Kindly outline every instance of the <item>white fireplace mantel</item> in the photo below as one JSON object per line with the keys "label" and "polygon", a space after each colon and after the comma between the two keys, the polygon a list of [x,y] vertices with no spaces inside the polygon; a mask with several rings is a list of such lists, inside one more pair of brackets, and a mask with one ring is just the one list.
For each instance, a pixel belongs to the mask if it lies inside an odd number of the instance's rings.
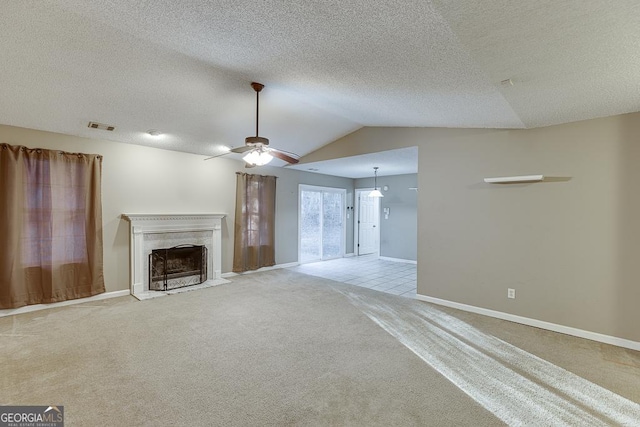
{"label": "white fireplace mantel", "polygon": [[153,244],[153,238],[165,236],[169,239],[175,236],[180,236],[186,233],[198,233],[204,237],[209,254],[207,273],[207,280],[221,279],[221,222],[226,214],[122,214],[122,218],[130,222],[130,257],[131,261],[130,274],[130,286],[131,294],[137,296],[149,292],[148,279],[148,266],[149,246]]}

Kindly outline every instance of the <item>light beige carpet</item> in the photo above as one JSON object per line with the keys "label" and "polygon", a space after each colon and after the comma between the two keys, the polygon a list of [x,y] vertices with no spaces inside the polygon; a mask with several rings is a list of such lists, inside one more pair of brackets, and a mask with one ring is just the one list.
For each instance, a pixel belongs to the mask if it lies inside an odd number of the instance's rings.
{"label": "light beige carpet", "polygon": [[543,418],[547,425],[568,425],[577,420],[606,425],[640,421],[640,355],[636,352],[347,285],[282,269],[232,278],[232,284],[145,301],[126,297],[0,318],[0,405],[64,405],[67,426],[200,425],[204,426],[291,425],[452,425],[487,426],[522,423],[530,425]]}

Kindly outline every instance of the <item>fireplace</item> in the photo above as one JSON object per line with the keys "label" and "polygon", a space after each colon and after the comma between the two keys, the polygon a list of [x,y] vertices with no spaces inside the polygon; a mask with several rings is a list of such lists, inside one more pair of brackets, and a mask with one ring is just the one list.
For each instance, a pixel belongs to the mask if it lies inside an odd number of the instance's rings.
{"label": "fireplace", "polygon": [[200,245],[182,245],[169,248],[153,249],[149,257],[149,290],[164,291],[203,283],[207,278],[207,250],[206,246]]}
{"label": "fireplace", "polygon": [[[147,299],[184,291],[221,284],[230,282],[221,277],[222,261],[222,220],[225,214],[123,214],[122,218],[130,222],[130,284],[131,294],[138,299]],[[205,247],[207,256],[199,274],[191,274],[194,270],[190,270],[188,275],[186,271],[181,273],[167,272],[167,290],[164,292],[164,273],[158,274],[152,272],[153,262],[151,256],[154,250],[190,246],[196,246]],[[152,284],[154,274],[163,276],[159,284]],[[188,281],[193,282],[193,286],[181,286]],[[194,283],[201,280],[205,281],[199,285]],[[174,275],[185,275],[178,277]]]}

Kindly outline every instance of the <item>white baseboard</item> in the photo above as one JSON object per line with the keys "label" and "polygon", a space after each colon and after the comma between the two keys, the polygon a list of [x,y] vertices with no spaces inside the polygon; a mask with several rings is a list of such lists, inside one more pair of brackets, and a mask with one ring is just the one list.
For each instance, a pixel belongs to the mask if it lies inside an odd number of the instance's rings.
{"label": "white baseboard", "polygon": [[487,316],[535,327],[565,334],[600,342],[630,349],[640,351],[640,342],[584,330],[539,320],[497,311],[441,299],[417,294],[416,299],[427,302]]}
{"label": "white baseboard", "polygon": [[46,304],[38,304],[25,306],[13,309],[4,309],[0,310],[0,317],[2,317],[19,314],[54,308],[83,303],[130,295],[130,290],[123,290],[103,293],[89,297]]}
{"label": "white baseboard", "polygon": [[300,265],[298,262],[290,262],[292,263],[278,264],[273,266],[265,267],[260,268],[256,270],[251,270],[244,272],[239,273],[231,272],[223,273],[220,277],[225,278],[232,277],[240,275],[250,274],[278,269],[293,267]]}
{"label": "white baseboard", "polygon": [[397,262],[407,263],[412,264],[417,264],[417,261],[413,260],[404,259],[388,257],[382,256],[377,257],[382,260]]}

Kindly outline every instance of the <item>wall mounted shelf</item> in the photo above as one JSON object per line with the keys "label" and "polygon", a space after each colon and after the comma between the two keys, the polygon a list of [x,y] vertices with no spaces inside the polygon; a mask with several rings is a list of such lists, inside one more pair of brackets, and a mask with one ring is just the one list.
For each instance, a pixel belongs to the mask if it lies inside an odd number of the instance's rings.
{"label": "wall mounted shelf", "polygon": [[484,178],[484,182],[489,183],[508,183],[531,182],[544,181],[544,175],[525,175],[523,176],[496,177],[488,178]]}

